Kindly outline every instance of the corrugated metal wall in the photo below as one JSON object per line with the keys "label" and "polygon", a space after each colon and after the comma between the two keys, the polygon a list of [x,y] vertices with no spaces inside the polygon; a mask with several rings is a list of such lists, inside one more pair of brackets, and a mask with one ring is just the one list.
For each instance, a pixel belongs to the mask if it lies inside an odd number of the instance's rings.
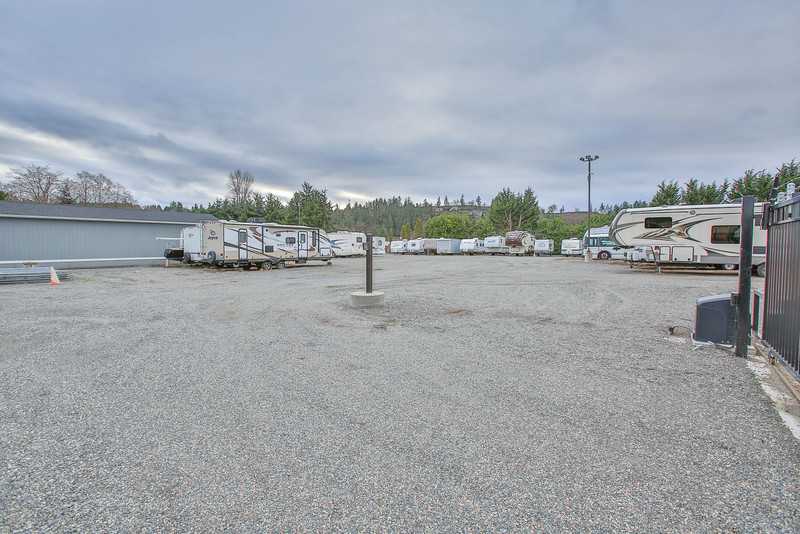
{"label": "corrugated metal wall", "polygon": [[[178,241],[155,240],[156,237],[179,237],[181,229],[188,224],[141,223],[0,218],[0,261],[63,259],[150,257],[163,257],[164,248],[178,246]],[[63,266],[95,266],[95,264],[59,264]],[[128,264],[135,262],[122,262]]]}

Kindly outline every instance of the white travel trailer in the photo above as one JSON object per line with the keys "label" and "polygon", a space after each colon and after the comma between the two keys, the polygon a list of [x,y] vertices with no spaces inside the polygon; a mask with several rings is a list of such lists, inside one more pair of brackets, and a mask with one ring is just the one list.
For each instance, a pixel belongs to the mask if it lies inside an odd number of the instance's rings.
{"label": "white travel trailer", "polygon": [[562,240],[561,245],[561,255],[568,256],[581,256],[583,253],[583,247],[581,239],[575,238],[571,238]]}
{"label": "white travel trailer", "polygon": [[404,254],[408,252],[407,245],[407,240],[402,240],[398,241],[390,241],[390,253],[395,254]]}
{"label": "white travel trailer", "polygon": [[323,230],[307,226],[285,225],[270,223],[246,223],[231,221],[209,221],[182,228],[183,258],[184,263],[201,262],[219,266],[257,266],[272,267],[289,261],[300,263],[316,260],[329,262],[333,255],[331,243]]}
{"label": "white travel trailer", "polygon": [[[652,261],[689,265],[712,265],[733,270],[739,263],[739,248],[741,213],[741,204],[718,204],[714,205],[683,205],[624,209],[619,212],[610,225],[609,236],[618,244],[628,246],[642,246],[650,248]],[[761,228],[760,220],[763,213],[763,203],[756,203],[755,208],[753,243],[753,269],[761,276],[765,271],[767,231]]]}
{"label": "white travel trailer", "polygon": [[373,236],[373,255],[385,255],[386,250],[385,249],[385,241],[386,241],[385,237],[379,236]]}
{"label": "white travel trailer", "polygon": [[437,241],[437,246],[436,253],[445,255],[450,254],[459,254],[460,250],[460,239],[440,238]]}
{"label": "white travel trailer", "polygon": [[334,255],[338,257],[343,257],[362,256],[366,255],[365,242],[366,244],[366,236],[364,233],[356,232],[343,231],[329,234],[328,237],[332,245]]}
{"label": "white travel trailer", "polygon": [[554,243],[552,239],[538,239],[534,241],[534,254],[537,256],[552,255],[554,248]]}
{"label": "white travel trailer", "polygon": [[487,236],[484,240],[484,248],[486,253],[491,255],[500,254],[508,254],[508,248],[506,245],[506,241],[504,236]]}
{"label": "white travel trailer", "polygon": [[485,251],[484,240],[479,238],[469,238],[467,239],[462,239],[460,243],[460,250],[462,254],[468,254],[468,255],[484,253]]}
{"label": "white travel trailer", "polygon": [[[591,228],[591,238],[588,244],[591,258],[603,260],[614,259],[625,259],[628,246],[622,246],[612,240],[609,236],[609,226],[602,226],[604,227]],[[584,243],[587,239],[587,235],[584,232]]]}
{"label": "white travel trailer", "polygon": [[506,246],[508,246],[509,252],[512,255],[529,255],[534,253],[534,236],[526,231],[511,231],[506,233],[505,240]]}
{"label": "white travel trailer", "polygon": [[424,253],[423,243],[424,245],[424,239],[414,239],[408,241],[407,246],[407,252],[410,254],[420,254]]}

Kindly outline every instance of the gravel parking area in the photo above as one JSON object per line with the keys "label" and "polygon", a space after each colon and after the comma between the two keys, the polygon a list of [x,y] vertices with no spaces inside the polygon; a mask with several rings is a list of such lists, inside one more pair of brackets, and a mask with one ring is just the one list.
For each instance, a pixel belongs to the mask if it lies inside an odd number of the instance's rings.
{"label": "gravel parking area", "polygon": [[360,311],[348,306],[348,293],[362,287],[363,260],[341,259],[331,265],[258,272],[220,271],[202,268],[147,268],[74,271],[74,279],[59,286],[0,287],[0,530],[432,530],[798,531],[800,527],[800,449],[743,361],[720,349],[694,349],[667,336],[669,325],[691,325],[695,297],[735,290],[736,276],[639,273],[622,265],[558,258],[454,257],[376,257],[376,289],[386,290],[386,308]]}

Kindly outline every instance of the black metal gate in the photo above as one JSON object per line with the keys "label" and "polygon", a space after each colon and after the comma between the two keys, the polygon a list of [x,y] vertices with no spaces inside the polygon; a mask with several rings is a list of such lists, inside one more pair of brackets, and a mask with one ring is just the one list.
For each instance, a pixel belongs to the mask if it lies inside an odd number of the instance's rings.
{"label": "black metal gate", "polygon": [[800,375],[800,193],[794,197],[769,207],[764,220],[768,230],[767,267],[764,296],[763,341],[788,365]]}

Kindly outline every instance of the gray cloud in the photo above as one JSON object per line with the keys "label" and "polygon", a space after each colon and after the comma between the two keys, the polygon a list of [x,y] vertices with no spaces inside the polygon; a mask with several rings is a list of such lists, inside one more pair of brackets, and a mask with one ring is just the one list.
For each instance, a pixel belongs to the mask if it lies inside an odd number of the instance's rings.
{"label": "gray cloud", "polygon": [[371,2],[324,3],[243,1],[227,3],[175,2],[17,2],[0,4],[0,161],[0,169],[43,160],[72,173],[82,169],[101,171],[123,182],[143,201],[207,201],[222,193],[225,173],[238,166],[255,172],[262,187],[281,193],[294,190],[304,178],[326,188],[339,200],[398,194],[431,198],[445,194],[489,197],[501,187],[535,187],[542,203],[583,207],[586,180],[576,156],[589,150],[600,154],[593,190],[596,202],[649,198],[658,180],[696,176],[706,180],[730,178],[747,168],[769,168],[800,154],[800,77],[796,64],[796,29],[800,19],[800,5],[792,1],[734,5],[730,2],[670,3],[658,7],[637,2],[459,2],[386,4]]}

